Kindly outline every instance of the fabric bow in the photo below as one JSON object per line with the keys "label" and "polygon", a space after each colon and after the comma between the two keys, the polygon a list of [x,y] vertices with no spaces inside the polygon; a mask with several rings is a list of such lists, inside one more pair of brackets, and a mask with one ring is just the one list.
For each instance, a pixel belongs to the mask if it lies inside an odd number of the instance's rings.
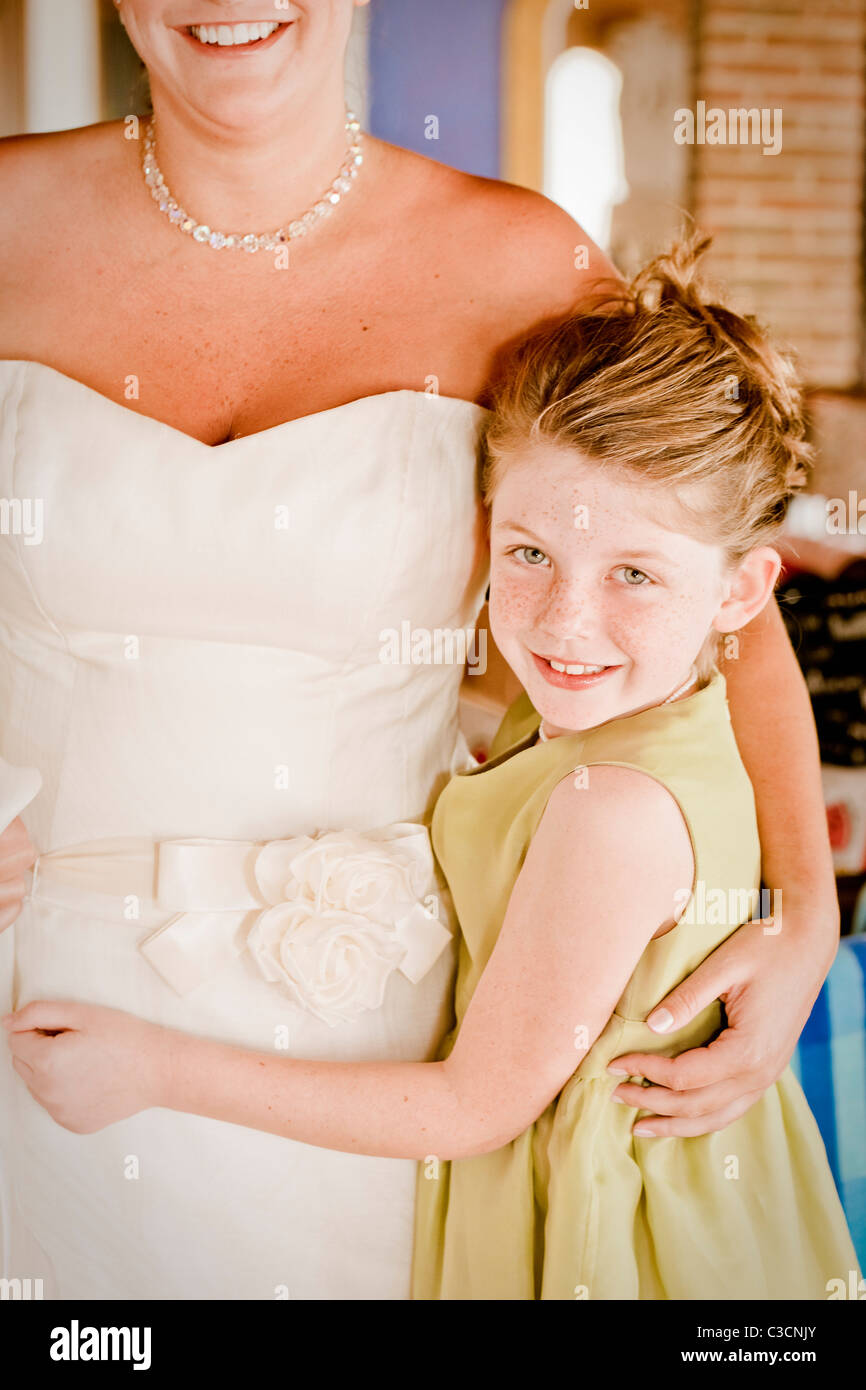
{"label": "fabric bow", "polygon": [[182,996],[199,987],[245,952],[263,976],[331,1027],[381,1005],[387,980],[395,969],[415,984],[432,968],[452,936],[439,917],[440,896],[427,829],[419,823],[399,822],[365,833],[347,830],[262,843],[213,839],[172,839],[158,842],[137,836],[84,842],[37,856],[30,896],[51,896],[53,884],[121,899],[125,918],[136,918],[140,898],[173,915],[138,944],[141,952],[169,986]]}

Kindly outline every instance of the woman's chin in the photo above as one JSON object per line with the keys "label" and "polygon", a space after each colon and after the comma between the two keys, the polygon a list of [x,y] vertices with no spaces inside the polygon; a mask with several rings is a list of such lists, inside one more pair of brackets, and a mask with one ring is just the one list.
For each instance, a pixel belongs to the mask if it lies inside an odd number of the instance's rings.
{"label": "woman's chin", "polygon": [[[244,136],[259,139],[262,132],[276,128],[290,119],[288,112],[290,98],[285,77],[278,83],[247,84],[221,81],[219,74],[204,81],[199,77],[194,81],[185,73],[182,81],[175,83],[170,105],[175,105],[179,95],[184,107],[209,129],[243,140]],[[159,108],[159,88],[152,87],[155,108]]]}
{"label": "woman's chin", "polygon": [[[264,124],[285,117],[292,95],[302,84],[307,94],[316,86],[316,75],[300,73],[294,24],[288,24],[258,45],[261,52],[241,46],[203,44],[187,33],[174,30],[168,39],[172,50],[165,69],[165,83],[182,93],[183,100],[216,125],[238,131],[261,129]],[[155,64],[151,79],[152,90],[157,91],[162,84],[159,67]]]}

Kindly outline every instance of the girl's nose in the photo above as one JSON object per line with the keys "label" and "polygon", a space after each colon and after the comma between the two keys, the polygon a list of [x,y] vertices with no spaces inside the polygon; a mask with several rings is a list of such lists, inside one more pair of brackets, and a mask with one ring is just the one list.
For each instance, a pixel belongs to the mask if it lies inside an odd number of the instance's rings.
{"label": "girl's nose", "polygon": [[585,588],[574,583],[570,584],[560,579],[552,585],[543,609],[539,615],[540,625],[551,634],[562,637],[581,637],[591,635],[597,628],[597,616],[590,596]]}

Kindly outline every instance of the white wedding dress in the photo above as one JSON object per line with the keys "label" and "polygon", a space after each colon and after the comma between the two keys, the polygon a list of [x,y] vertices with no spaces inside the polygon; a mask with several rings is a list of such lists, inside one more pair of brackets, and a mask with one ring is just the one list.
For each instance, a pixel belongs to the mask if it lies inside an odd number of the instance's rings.
{"label": "white wedding dress", "polygon": [[[465,763],[466,746],[458,727],[459,664],[390,664],[380,658],[387,629],[471,629],[483,602],[488,563],[474,466],[482,407],[407,389],[369,396],[213,448],[133,411],[44,364],[0,360],[0,494],[21,504],[6,511],[0,543],[0,754],[10,765],[39,769],[43,788],[22,814],[40,852],[116,837],[209,837],[260,842],[316,832],[426,819],[450,769]],[[328,1151],[194,1116],[154,1108],[88,1136],[59,1127],[30,1096],[1,1040],[3,1277],[42,1280],[43,1297],[147,1299],[400,1299],[408,1297],[415,1163]],[[129,920],[113,898],[72,882],[35,887],[13,928],[0,936],[3,1011],[37,999],[69,999],[117,1007],[167,1025],[256,1049],[274,1050],[275,1029],[286,1028],[290,1056],[344,1060],[429,1058],[451,1021],[452,946],[415,985],[395,970],[380,1007],[332,1027],[268,982],[242,954],[185,997],[171,988],[138,948],[167,915],[145,900]]]}

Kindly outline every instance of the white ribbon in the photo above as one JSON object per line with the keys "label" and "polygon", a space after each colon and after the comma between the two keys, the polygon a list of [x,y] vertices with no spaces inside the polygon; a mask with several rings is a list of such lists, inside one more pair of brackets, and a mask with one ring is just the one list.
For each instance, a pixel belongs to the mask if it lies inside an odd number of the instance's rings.
{"label": "white ribbon", "polygon": [[84,889],[151,898],[160,909],[176,914],[139,943],[148,962],[177,993],[184,996],[213,977],[246,948],[265,978],[281,985],[292,998],[333,1026],[381,1003],[388,976],[396,968],[413,984],[423,979],[452,937],[425,902],[438,903],[432,853],[425,826],[402,821],[371,832],[342,831],[269,842],[200,839],[96,841],[40,855],[37,865],[43,883],[65,879]]}

